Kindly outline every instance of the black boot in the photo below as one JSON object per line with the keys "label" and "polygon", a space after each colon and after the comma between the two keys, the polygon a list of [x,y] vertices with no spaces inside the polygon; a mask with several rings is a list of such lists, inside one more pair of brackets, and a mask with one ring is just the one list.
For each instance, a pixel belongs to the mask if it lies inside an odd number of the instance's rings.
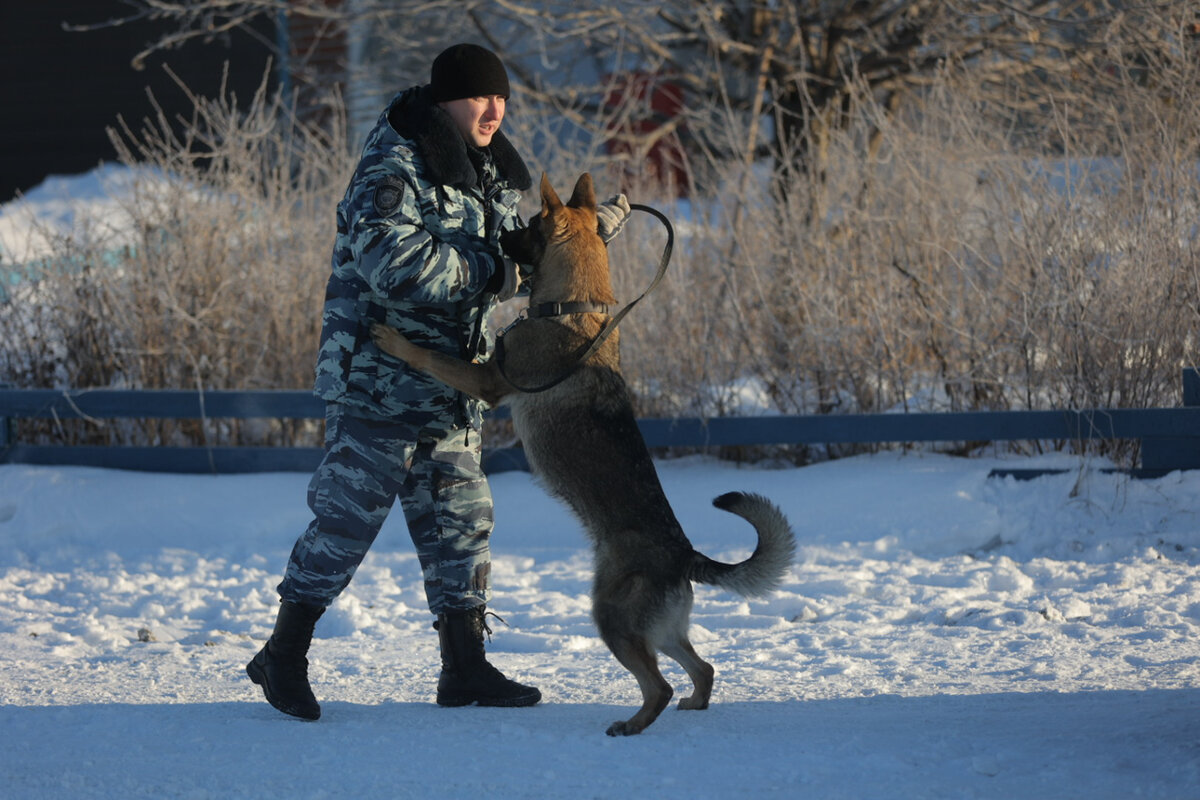
{"label": "black boot", "polygon": [[325,608],[285,601],[281,604],[272,636],[245,669],[253,683],[260,685],[268,702],[281,712],[309,720],[320,718],[320,708],[308,681],[306,655],[311,642],[316,622],[324,612]]}
{"label": "black boot", "polygon": [[491,633],[484,621],[485,610],[482,605],[470,610],[446,612],[440,615],[434,625],[439,633],[442,663],[437,692],[437,704],[444,706],[462,706],[476,703],[482,706],[505,707],[521,707],[534,705],[540,701],[542,695],[538,689],[520,684],[507,678],[486,660],[484,649],[484,633]]}

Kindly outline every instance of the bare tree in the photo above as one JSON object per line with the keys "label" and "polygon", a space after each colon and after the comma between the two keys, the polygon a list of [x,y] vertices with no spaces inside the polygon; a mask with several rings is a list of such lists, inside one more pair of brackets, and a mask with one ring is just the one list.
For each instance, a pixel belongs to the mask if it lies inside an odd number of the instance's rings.
{"label": "bare tree", "polygon": [[460,0],[434,0],[395,2],[384,0],[119,0],[127,13],[84,26],[65,21],[67,28],[83,32],[136,22],[156,23],[153,30],[162,31],[138,52],[129,54],[133,66],[141,70],[151,54],[169,53],[191,43],[210,43],[238,30],[246,32],[273,56],[278,88],[310,116],[329,114],[342,98],[353,111],[356,98],[364,97],[364,105],[373,104],[387,82],[427,74],[430,57],[448,40],[469,33],[473,23],[464,13],[473,3]]}
{"label": "bare tree", "polygon": [[[894,112],[949,64],[972,72],[974,84],[992,87],[986,99],[992,113],[1035,129],[1045,125],[1043,113],[1057,103],[1082,116],[1093,112],[1089,99],[1107,93],[1122,73],[1166,49],[1179,49],[1200,19],[1194,3],[1175,0],[1137,4],[1122,0],[865,0],[828,2],[792,0],[670,0],[652,5],[575,2],[568,4],[507,0],[495,4],[514,21],[538,27],[541,37],[577,41],[576,48],[633,63],[685,85],[698,110],[729,108],[755,119],[746,129],[752,141],[740,143],[743,153],[766,148],[777,158],[784,185],[793,170],[810,180],[822,172],[829,131],[844,128],[853,106],[864,100]],[[729,155],[730,141],[702,142],[721,155]],[[692,124],[693,135],[702,137],[711,125]],[[762,127],[756,121],[765,115],[770,124]]]}
{"label": "bare tree", "polygon": [[[171,31],[134,58],[193,39],[208,39],[269,14],[310,34],[278,54],[299,84],[312,86],[331,79],[327,65],[316,59],[322,41],[358,33],[375,81],[422,75],[431,55],[456,35],[484,40],[504,56],[528,101],[544,105],[589,136],[623,139],[628,157],[641,158],[658,142],[687,128],[689,147],[717,158],[752,158],[768,152],[777,159],[779,185],[821,177],[829,132],[844,127],[854,105],[867,97],[878,107],[895,112],[947,65],[972,71],[975,84],[992,87],[988,110],[1019,131],[1044,128],[1042,112],[1092,114],[1088,99],[1104,93],[1117,72],[1135,69],[1164,49],[1178,48],[1200,19],[1194,3],[1182,0],[838,0],[666,0],[655,4],[612,0],[123,0],[133,17],[172,21]],[[692,119],[658,119],[659,125],[629,126],[630,116],[653,116],[649,109],[613,102],[619,74],[634,71],[684,87]],[[743,114],[745,141],[731,141],[725,125],[712,125],[709,115]],[[342,74],[341,80],[364,81],[372,76]]]}

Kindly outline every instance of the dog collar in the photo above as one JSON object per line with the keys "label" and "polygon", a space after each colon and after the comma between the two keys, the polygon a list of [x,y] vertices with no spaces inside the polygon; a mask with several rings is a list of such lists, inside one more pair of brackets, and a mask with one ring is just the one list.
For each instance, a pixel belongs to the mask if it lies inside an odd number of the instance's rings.
{"label": "dog collar", "polygon": [[587,302],[573,302],[553,303],[544,303],[528,307],[526,315],[530,318],[551,317],[579,313],[597,313],[608,314],[610,307],[606,304]]}
{"label": "dog collar", "polygon": [[579,313],[594,313],[609,314],[609,308],[607,304],[580,301],[560,303],[556,302],[542,303],[535,306],[528,306],[521,310],[516,318],[508,325],[498,332],[496,342],[501,343],[502,337],[521,322],[527,319],[553,317]]}

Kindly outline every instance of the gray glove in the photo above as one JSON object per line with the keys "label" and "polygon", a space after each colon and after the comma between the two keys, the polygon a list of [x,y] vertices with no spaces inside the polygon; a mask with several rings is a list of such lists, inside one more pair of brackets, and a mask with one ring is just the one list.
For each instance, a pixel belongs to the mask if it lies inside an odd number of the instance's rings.
{"label": "gray glove", "polygon": [[630,205],[625,195],[621,193],[600,204],[597,208],[598,234],[606,245],[620,232],[631,213]]}

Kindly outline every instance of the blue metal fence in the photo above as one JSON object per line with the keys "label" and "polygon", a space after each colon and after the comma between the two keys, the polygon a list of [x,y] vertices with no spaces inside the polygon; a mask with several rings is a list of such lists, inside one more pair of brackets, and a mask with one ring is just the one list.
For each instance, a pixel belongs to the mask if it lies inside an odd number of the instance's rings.
{"label": "blue metal fence", "polygon": [[[638,422],[649,446],[695,448],[727,446],[1009,441],[1014,440],[1081,441],[1103,439],[1140,440],[1141,465],[1132,472],[1149,478],[1175,470],[1200,468],[1200,371],[1186,368],[1183,373],[1183,406],[1174,408],[771,416],[712,418],[645,418]],[[150,471],[225,474],[270,471],[312,471],[322,454],[316,447],[41,445],[21,442],[15,435],[14,419],[323,419],[323,403],[308,391],[58,390],[0,389],[0,463],[67,464]],[[490,472],[528,468],[519,447],[488,450],[485,454],[485,469]]]}

